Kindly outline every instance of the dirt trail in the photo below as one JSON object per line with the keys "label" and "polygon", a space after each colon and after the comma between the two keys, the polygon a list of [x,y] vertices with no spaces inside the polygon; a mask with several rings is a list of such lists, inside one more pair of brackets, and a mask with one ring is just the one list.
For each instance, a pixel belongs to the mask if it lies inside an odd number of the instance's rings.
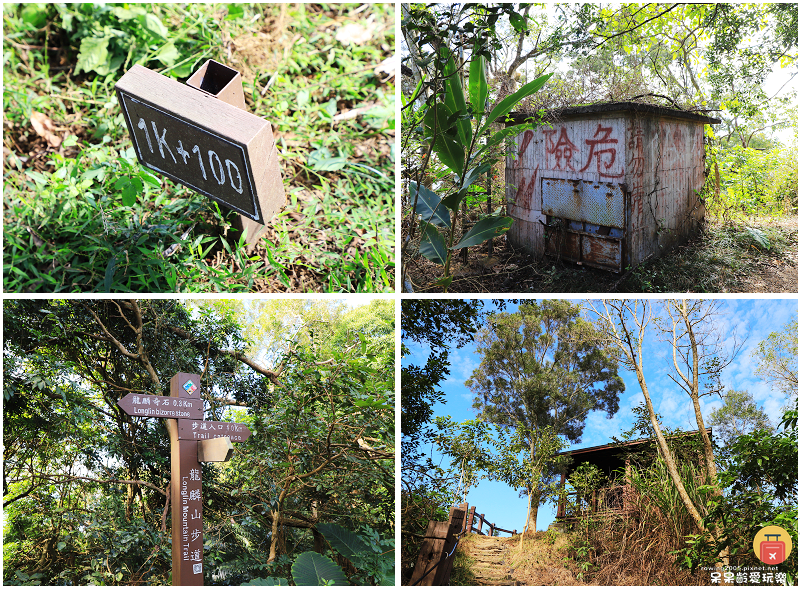
{"label": "dirt trail", "polygon": [[459,549],[473,562],[468,567],[474,578],[469,584],[479,586],[522,586],[575,585],[580,584],[575,578],[573,572],[565,566],[566,548],[567,540],[563,535],[552,543],[546,543],[542,532],[532,535],[526,535],[524,549],[519,553],[520,536],[508,537],[490,537],[479,535],[468,535],[460,545]]}
{"label": "dirt trail", "polygon": [[475,584],[481,586],[505,586],[520,585],[513,577],[514,570],[509,564],[509,547],[501,538],[478,536],[473,543],[466,548],[464,552],[475,560],[471,568],[475,576]]}

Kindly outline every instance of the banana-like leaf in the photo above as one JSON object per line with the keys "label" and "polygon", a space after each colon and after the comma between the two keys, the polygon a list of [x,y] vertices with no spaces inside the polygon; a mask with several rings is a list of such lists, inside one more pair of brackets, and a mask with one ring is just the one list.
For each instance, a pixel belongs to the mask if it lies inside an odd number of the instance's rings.
{"label": "banana-like leaf", "polygon": [[[449,48],[443,46],[440,50],[440,54],[447,59],[443,73],[445,79],[445,103],[451,110],[455,114],[466,115],[467,109],[459,74]],[[458,130],[458,135],[462,145],[466,147],[470,146],[472,141],[472,133],[471,122],[469,118],[464,117],[459,119],[457,124]]]}
{"label": "banana-like leaf", "polygon": [[296,559],[291,568],[293,578],[296,585],[301,586],[319,586],[332,581],[334,585],[348,585],[348,581],[342,569],[333,561],[329,558],[313,551],[307,551],[299,555]]}
{"label": "banana-like leaf", "polygon": [[446,228],[450,228],[450,215],[446,207],[442,202],[438,195],[423,185],[418,187],[416,182],[410,182],[409,186],[411,202],[413,203],[419,189],[419,195],[417,199],[416,213],[422,216],[423,222],[430,223],[440,227]]}
{"label": "banana-like leaf", "polygon": [[463,199],[469,191],[470,186],[476,182],[480,176],[491,168],[491,162],[485,162],[468,171],[465,175],[463,185],[461,190],[442,199],[442,203],[451,210],[455,211]]}
{"label": "banana-like leaf", "polygon": [[361,537],[339,525],[331,523],[321,523],[316,525],[317,529],[333,547],[339,553],[351,561],[358,567],[359,555],[370,554],[374,553],[369,545],[364,542]]}
{"label": "banana-like leaf", "polygon": [[446,292],[452,282],[453,278],[452,274],[451,276],[443,277],[434,282],[434,285],[442,286],[443,287],[445,292]]}
{"label": "banana-like leaf", "polygon": [[447,249],[443,237],[433,224],[421,224],[422,232],[419,249],[421,254],[430,260],[440,265],[444,266],[447,258]]}
{"label": "banana-like leaf", "polygon": [[546,74],[527,84],[522,87],[516,92],[510,95],[504,99],[492,110],[483,126],[478,133],[480,136],[490,125],[490,124],[500,117],[507,115],[518,102],[528,96],[538,91],[553,74]]}
{"label": "banana-like leaf", "polygon": [[459,243],[452,247],[453,250],[480,244],[491,238],[497,237],[503,234],[511,227],[513,220],[511,217],[487,217],[477,223],[462,239]]}
{"label": "banana-like leaf", "polygon": [[470,64],[469,85],[469,91],[470,101],[475,110],[482,113],[484,111],[486,98],[488,93],[488,86],[485,71],[485,59],[482,55],[478,54],[479,47],[476,45],[473,50],[473,56]]}
{"label": "banana-like leaf", "polygon": [[455,128],[455,120],[452,109],[447,105],[443,103],[437,103],[426,112],[424,118],[425,130],[428,137],[432,137],[434,133],[434,126],[438,129],[438,134],[445,134],[457,137],[457,131]]}
{"label": "banana-like leaf", "polygon": [[265,578],[256,578],[240,585],[247,586],[289,586],[288,580],[284,578],[270,577]]}
{"label": "banana-like leaf", "polygon": [[745,228],[747,232],[753,239],[757,243],[763,248],[769,250],[771,246],[769,240],[767,236],[763,231],[759,229],[746,226]]}
{"label": "banana-like leaf", "polygon": [[426,134],[430,137],[434,137],[434,129],[436,129],[433,150],[438,156],[442,163],[459,175],[463,173],[464,159],[464,148],[460,141],[455,124],[448,126],[448,121],[453,121],[450,107],[442,103],[438,103],[426,113],[425,120]]}
{"label": "banana-like leaf", "polygon": [[404,95],[401,93],[402,102],[404,106],[412,102],[418,98],[424,82],[426,74],[422,73],[421,78],[414,91],[413,91],[410,99],[406,99]]}

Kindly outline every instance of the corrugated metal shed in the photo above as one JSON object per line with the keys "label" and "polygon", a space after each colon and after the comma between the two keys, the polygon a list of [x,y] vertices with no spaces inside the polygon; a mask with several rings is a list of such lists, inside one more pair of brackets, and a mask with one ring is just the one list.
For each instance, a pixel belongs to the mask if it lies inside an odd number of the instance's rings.
{"label": "corrugated metal shed", "polygon": [[[568,108],[548,113],[545,119],[552,122],[517,135],[517,151],[508,155],[506,165],[507,202],[509,214],[515,221],[507,236],[514,246],[539,255],[546,253],[563,259],[619,272],[629,266],[636,266],[650,256],[657,257],[667,248],[685,241],[697,229],[706,212],[697,194],[705,182],[704,124],[718,124],[719,120],[698,114],[637,103],[611,103]],[[508,125],[521,123],[532,114],[512,113]]]}

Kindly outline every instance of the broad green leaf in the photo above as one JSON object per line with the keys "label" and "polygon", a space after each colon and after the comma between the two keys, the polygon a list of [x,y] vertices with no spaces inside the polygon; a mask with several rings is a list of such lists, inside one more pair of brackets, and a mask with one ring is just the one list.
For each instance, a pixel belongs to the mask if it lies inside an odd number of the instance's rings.
{"label": "broad green leaf", "polygon": [[246,586],[289,586],[288,580],[284,578],[270,577],[265,578],[255,578],[247,582],[240,584]]}
{"label": "broad green leaf", "polygon": [[112,12],[118,19],[123,21],[132,19],[137,18],[146,14],[146,10],[142,8],[134,6],[115,6],[112,10]]}
{"label": "broad green leaf", "polygon": [[158,51],[155,56],[164,66],[171,66],[179,59],[180,55],[173,42],[174,41],[168,41]]}
{"label": "broad green leaf", "polygon": [[44,3],[39,4],[24,4],[20,15],[23,21],[28,24],[37,29],[41,28],[46,24],[48,16],[48,5]]}
{"label": "broad green leaf", "polygon": [[244,13],[244,10],[242,6],[237,4],[228,4],[228,13],[225,20],[235,20],[243,17]]}
{"label": "broad green leaf", "polygon": [[455,136],[438,133],[432,149],[438,156],[441,162],[454,172],[459,175],[463,174],[464,160],[464,149]]}
{"label": "broad green leaf", "polygon": [[169,34],[168,31],[159,18],[150,12],[147,12],[139,18],[140,22],[145,30],[149,32],[154,36],[164,39],[168,38]]}
{"label": "broad green leaf", "polygon": [[438,156],[441,162],[458,174],[463,173],[464,157],[464,149],[457,134],[452,109],[443,103],[438,103],[425,114],[424,122],[427,136],[432,138],[436,128],[435,139],[432,149]]}
{"label": "broad green leaf", "polygon": [[519,101],[536,92],[541,88],[553,74],[546,74],[525,85],[516,92],[502,100],[499,104],[494,107],[480,131],[477,133],[480,135],[489,128],[490,124],[500,117],[505,117],[514,107]]}
{"label": "broad green leaf", "polygon": [[769,250],[771,246],[768,238],[764,232],[759,229],[745,226],[745,228],[748,233],[753,239],[757,243],[762,247],[767,250]]}
{"label": "broad green leaf", "polygon": [[161,182],[158,177],[157,177],[142,167],[139,172],[139,177],[145,182],[155,188],[161,188]]}
{"label": "broad green leaf", "polygon": [[487,217],[476,224],[462,239],[459,243],[452,247],[453,250],[480,244],[491,238],[497,237],[503,234],[511,227],[513,220],[511,217]]}
{"label": "broad green leaf", "polygon": [[521,32],[527,30],[527,24],[524,17],[518,13],[514,11],[512,11],[509,17],[510,23],[516,32]]}
{"label": "broad green leaf", "polygon": [[470,64],[469,87],[470,102],[475,110],[482,113],[484,111],[486,98],[488,93],[488,86],[485,71],[485,58],[478,54],[478,48],[477,44],[473,50],[473,56]]}
{"label": "broad green leaf", "polygon": [[[450,109],[453,114],[466,115],[467,109],[460,77],[451,53],[447,47],[442,47],[440,50],[441,56],[448,58],[443,73],[445,79],[445,103]],[[462,145],[467,148],[471,145],[472,139],[472,133],[471,122],[469,118],[460,118],[457,123],[458,131],[458,135]]]}
{"label": "broad green leaf", "polygon": [[306,551],[298,556],[291,568],[293,578],[296,585],[311,586],[318,586],[333,582],[333,585],[348,585],[347,579],[341,568],[329,558],[312,551]]}
{"label": "broad green leaf", "polygon": [[468,193],[471,185],[475,183],[481,175],[491,168],[491,162],[485,162],[468,171],[465,175],[462,188],[456,193],[450,195],[442,200],[445,206],[454,211],[456,210],[463,199]]}
{"label": "broad green leaf", "polygon": [[[437,226],[445,228],[450,228],[450,216],[446,207],[441,204],[441,200],[438,195],[423,185],[419,187],[419,194],[416,200],[416,213],[422,216],[423,222],[432,223]],[[417,182],[410,182],[409,186],[411,202],[413,203],[417,193]]]}
{"label": "broad green leaf", "polygon": [[420,253],[431,261],[443,266],[445,264],[447,256],[447,249],[443,237],[433,224],[426,223],[421,225],[422,233],[420,241]]}
{"label": "broad green leaf", "polygon": [[103,292],[110,292],[116,268],[116,257],[112,256],[109,261],[105,273],[103,287]]}
{"label": "broad green leaf", "polygon": [[108,48],[109,36],[103,37],[86,37],[81,40],[80,50],[78,56],[75,73],[94,71],[101,75],[107,74],[107,70],[109,58]]}
{"label": "broad green leaf", "polygon": [[321,523],[316,525],[317,529],[334,548],[337,551],[343,556],[355,563],[359,554],[369,554],[373,553],[370,546],[365,543],[361,537],[339,525],[332,523]]}
{"label": "broad green leaf", "polygon": [[318,171],[334,171],[341,170],[347,163],[346,157],[340,156],[331,157],[330,152],[327,148],[320,148],[310,153],[307,162],[309,167]]}
{"label": "broad green leaf", "polygon": [[433,284],[444,287],[445,292],[449,287],[452,282],[453,278],[453,277],[452,275],[449,276],[440,278]]}
{"label": "broad green leaf", "polygon": [[134,205],[137,197],[142,191],[143,185],[142,180],[138,177],[126,177],[121,178],[115,182],[114,189],[121,191],[122,200],[124,206],[129,207]]}
{"label": "broad green leaf", "polygon": [[456,136],[455,123],[455,117],[453,117],[453,112],[450,107],[443,103],[437,103],[425,113],[424,122],[426,133],[431,138],[434,133],[434,127],[438,129],[437,134],[447,134],[452,136]]}

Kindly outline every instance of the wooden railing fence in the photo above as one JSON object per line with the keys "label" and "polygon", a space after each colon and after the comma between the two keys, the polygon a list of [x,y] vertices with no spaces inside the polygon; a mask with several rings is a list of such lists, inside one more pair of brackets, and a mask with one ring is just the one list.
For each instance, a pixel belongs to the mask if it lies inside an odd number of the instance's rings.
{"label": "wooden railing fence", "polygon": [[410,585],[427,586],[448,586],[456,550],[460,537],[467,533],[472,532],[483,535],[482,528],[485,523],[489,526],[489,536],[493,536],[495,532],[506,532],[516,536],[517,531],[502,529],[485,520],[485,514],[477,514],[474,506],[470,508],[467,502],[451,508],[448,522],[430,521],[411,578]]}

